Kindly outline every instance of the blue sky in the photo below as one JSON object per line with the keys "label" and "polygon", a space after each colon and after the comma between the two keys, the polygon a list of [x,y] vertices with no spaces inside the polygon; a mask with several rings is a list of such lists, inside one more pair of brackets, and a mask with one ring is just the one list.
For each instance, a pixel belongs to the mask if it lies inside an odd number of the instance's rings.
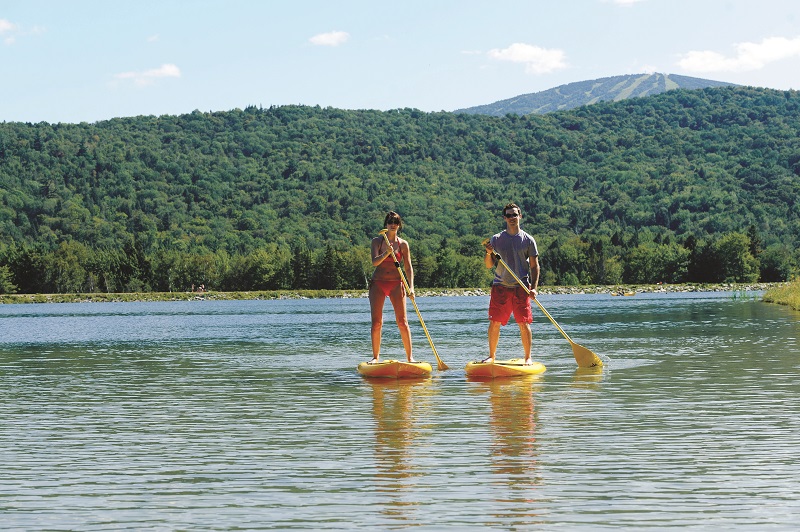
{"label": "blue sky", "polygon": [[125,116],[176,114],[260,106],[299,104],[350,109],[392,109],[409,107],[429,111],[449,111],[549,89],[567,83],[616,75],[661,72],[778,89],[800,89],[800,3],[795,0],[491,0],[283,0],[139,0],[132,2],[108,0],[0,0],[0,121],[85,123]]}

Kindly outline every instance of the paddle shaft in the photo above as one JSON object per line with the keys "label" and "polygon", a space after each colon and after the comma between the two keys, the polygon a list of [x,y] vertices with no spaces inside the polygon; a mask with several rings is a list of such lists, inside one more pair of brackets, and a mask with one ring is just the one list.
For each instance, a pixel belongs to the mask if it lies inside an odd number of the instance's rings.
{"label": "paddle shaft", "polygon": [[[437,367],[440,371],[448,369],[448,366],[443,362],[439,356],[429,333],[416,303],[414,297],[410,297],[421,325],[432,349],[434,355],[437,360]],[[392,247],[387,235],[387,230],[384,230],[380,232],[386,242],[392,257],[395,266],[401,278],[407,293],[411,294],[411,290],[404,273]]]}

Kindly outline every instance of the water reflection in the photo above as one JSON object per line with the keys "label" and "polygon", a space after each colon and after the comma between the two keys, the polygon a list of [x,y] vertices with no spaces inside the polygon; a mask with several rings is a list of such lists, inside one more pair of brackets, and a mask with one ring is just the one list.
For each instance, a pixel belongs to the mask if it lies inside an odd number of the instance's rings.
{"label": "water reflection", "polygon": [[413,447],[420,434],[426,404],[434,389],[430,377],[419,379],[365,379],[372,388],[375,444],[374,454],[376,467],[376,492],[385,494],[388,500],[383,503],[381,512],[385,517],[403,520],[410,519],[409,511],[423,503],[414,496],[416,484],[415,479],[421,475],[415,464],[416,458]]}
{"label": "water reflection", "polygon": [[511,527],[529,525],[537,521],[540,509],[539,497],[536,491],[541,482],[539,467],[539,444],[537,440],[538,415],[534,396],[541,385],[541,376],[522,376],[510,378],[500,378],[477,382],[476,393],[487,393],[490,407],[489,422],[492,439],[490,444],[491,468],[494,478],[490,496],[502,510],[492,516],[505,526]]}
{"label": "water reflection", "polygon": [[[537,332],[548,369],[544,376],[471,382],[459,368],[419,381],[366,381],[355,372],[356,356],[369,351],[366,300],[332,300],[52,306],[0,305],[0,511],[3,530],[84,530],[331,529],[456,528],[606,530],[613,528],[794,529],[800,510],[800,461],[796,460],[800,417],[800,340],[800,313],[754,301],[735,301],[728,295],[638,295],[634,299],[605,296],[548,296],[547,307],[575,339],[612,359],[602,370],[577,370],[564,338],[545,322]],[[452,369],[461,367],[485,346],[485,300],[480,297],[430,298],[425,316],[440,352]]]}
{"label": "water reflection", "polygon": [[574,373],[572,379],[572,385],[576,388],[582,388],[594,390],[600,389],[600,385],[603,381],[608,370],[603,367],[591,367],[589,368],[577,368]]}

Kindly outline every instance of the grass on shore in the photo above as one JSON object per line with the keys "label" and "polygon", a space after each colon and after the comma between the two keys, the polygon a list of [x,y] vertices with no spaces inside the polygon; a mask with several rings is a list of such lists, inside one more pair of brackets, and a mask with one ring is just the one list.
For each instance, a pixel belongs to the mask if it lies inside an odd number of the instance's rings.
{"label": "grass on shore", "polygon": [[790,283],[778,285],[771,288],[766,291],[763,297],[764,302],[774,303],[788,306],[795,310],[800,310],[800,277]]}

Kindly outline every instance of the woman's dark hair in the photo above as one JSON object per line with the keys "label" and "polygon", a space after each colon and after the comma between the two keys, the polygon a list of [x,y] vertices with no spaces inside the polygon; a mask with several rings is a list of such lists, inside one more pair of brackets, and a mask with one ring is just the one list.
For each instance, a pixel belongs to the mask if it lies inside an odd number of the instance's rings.
{"label": "woman's dark hair", "polygon": [[386,216],[384,220],[384,228],[387,227],[390,220],[397,220],[399,223],[398,227],[398,231],[402,228],[403,224],[402,219],[400,215],[394,211],[389,211]]}

